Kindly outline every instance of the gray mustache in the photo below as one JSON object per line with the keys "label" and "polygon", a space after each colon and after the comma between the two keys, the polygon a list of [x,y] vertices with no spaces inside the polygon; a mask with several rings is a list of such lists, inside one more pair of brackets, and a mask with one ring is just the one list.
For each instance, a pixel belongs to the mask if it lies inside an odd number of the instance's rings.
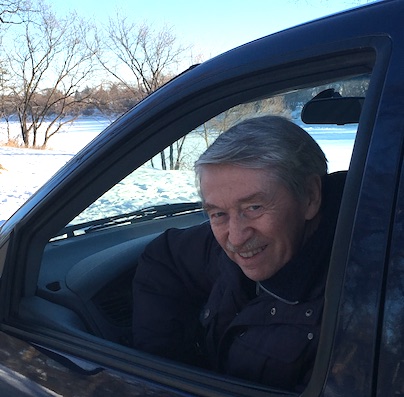
{"label": "gray mustache", "polygon": [[252,251],[261,247],[265,244],[260,241],[259,239],[255,238],[254,238],[241,245],[237,246],[232,245],[229,241],[226,244],[226,249],[231,252],[234,253],[247,252]]}

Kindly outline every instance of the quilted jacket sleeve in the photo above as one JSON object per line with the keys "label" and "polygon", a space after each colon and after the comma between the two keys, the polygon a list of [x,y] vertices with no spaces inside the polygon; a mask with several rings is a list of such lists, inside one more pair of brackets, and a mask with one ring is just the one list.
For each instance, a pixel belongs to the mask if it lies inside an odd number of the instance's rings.
{"label": "quilted jacket sleeve", "polygon": [[157,355],[191,364],[204,366],[203,355],[200,350],[199,337],[202,331],[199,319],[200,311],[207,299],[218,271],[217,264],[217,259],[220,249],[214,238],[208,222],[198,226],[187,229],[170,229],[149,244],[139,261],[138,267],[133,283],[134,308],[133,313],[133,347]]}

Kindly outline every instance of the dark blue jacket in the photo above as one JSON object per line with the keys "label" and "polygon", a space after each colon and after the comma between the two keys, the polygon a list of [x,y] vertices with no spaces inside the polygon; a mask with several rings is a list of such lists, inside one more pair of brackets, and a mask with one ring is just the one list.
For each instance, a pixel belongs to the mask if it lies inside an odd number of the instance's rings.
{"label": "dark blue jacket", "polygon": [[214,238],[209,223],[182,230],[174,229],[168,230],[149,245],[140,260],[134,281],[134,305],[133,338],[134,347],[155,354],[194,365],[205,366],[220,372],[287,390],[301,391],[309,380],[315,357],[320,331],[325,283],[339,205],[345,177],[345,173],[329,174],[323,181],[322,220],[319,227],[300,252],[271,278],[258,284],[248,279],[234,262],[229,259]]}

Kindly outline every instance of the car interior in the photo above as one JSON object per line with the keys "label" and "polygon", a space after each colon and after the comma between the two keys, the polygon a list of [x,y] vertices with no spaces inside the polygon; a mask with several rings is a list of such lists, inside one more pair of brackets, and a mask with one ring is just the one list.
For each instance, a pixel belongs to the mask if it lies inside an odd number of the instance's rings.
{"label": "car interior", "polygon": [[[190,131],[184,131],[182,141],[177,141],[122,180],[66,224],[60,232],[50,237],[41,255],[41,264],[34,294],[27,294],[20,299],[17,316],[27,322],[37,324],[44,328],[90,340],[95,337],[131,348],[132,299],[132,281],[139,257],[148,243],[169,227],[182,228],[206,222],[207,218],[201,207],[196,187],[189,188],[190,184],[194,184],[193,163],[211,142],[231,125],[245,118],[266,114],[277,114],[291,119],[311,134],[325,152],[329,162],[329,172],[345,171],[349,168],[360,116],[370,81],[371,66],[367,65],[336,72],[316,80],[312,78],[310,83],[291,83],[287,88],[240,103],[213,117]],[[167,180],[165,175],[181,175],[186,179],[187,194],[177,193],[171,197],[167,192]],[[143,175],[160,184],[148,189]]]}
{"label": "car interior", "polygon": [[[207,221],[199,201],[185,203],[170,203],[151,206],[130,212],[99,219],[93,219],[80,223],[73,222],[51,239],[45,249],[35,298],[23,299],[20,310],[24,317],[42,321],[45,326],[55,327],[67,332],[84,332],[125,345],[130,347],[131,329],[131,283],[136,269],[137,259],[146,245],[160,233],[170,227],[182,228]],[[344,137],[350,146],[345,149],[351,151],[356,130],[347,127],[348,122],[356,125],[359,119],[360,107],[364,97],[342,97],[338,92],[338,88],[326,88],[303,105],[299,117],[307,126],[321,124],[341,126],[339,134],[336,127],[333,133],[341,143]],[[243,118],[250,114],[252,108],[268,111],[278,108],[285,112],[283,104],[284,96],[278,95],[273,98],[262,99],[245,107]],[[345,84],[360,84],[360,89],[366,89],[367,76],[348,80]],[[351,102],[355,104],[353,117],[346,120],[346,107],[352,108]],[[318,140],[326,139],[324,129],[316,136]],[[297,91],[286,95],[297,97],[304,94]],[[324,121],[325,108],[332,110]],[[303,92],[308,96],[312,89],[304,88]],[[330,85],[337,87],[343,83],[339,82]]]}

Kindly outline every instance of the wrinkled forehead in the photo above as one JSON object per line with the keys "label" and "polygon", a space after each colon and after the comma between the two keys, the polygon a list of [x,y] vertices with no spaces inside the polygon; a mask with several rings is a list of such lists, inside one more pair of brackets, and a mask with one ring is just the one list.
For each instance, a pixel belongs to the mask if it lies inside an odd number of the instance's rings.
{"label": "wrinkled forehead", "polygon": [[202,166],[199,175],[199,191],[203,202],[206,203],[214,197],[215,201],[230,198],[241,201],[249,199],[253,196],[256,197],[260,195],[267,195],[279,189],[279,185],[283,185],[274,173],[263,169],[248,168],[227,164],[207,164]]}

